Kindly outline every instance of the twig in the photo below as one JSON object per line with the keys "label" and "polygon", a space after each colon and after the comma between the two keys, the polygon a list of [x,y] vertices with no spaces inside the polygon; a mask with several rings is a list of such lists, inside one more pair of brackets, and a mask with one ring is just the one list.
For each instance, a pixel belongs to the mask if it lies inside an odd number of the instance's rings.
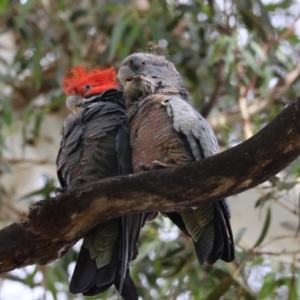
{"label": "twig", "polygon": [[[284,77],[282,82],[277,85],[269,91],[264,99],[254,99],[251,105],[247,106],[248,108],[249,118],[262,112],[283,93],[288,89],[293,82],[297,79],[300,74],[300,59],[296,65],[294,69],[287,73]],[[241,120],[242,116],[240,110],[236,109],[228,112],[224,112],[217,115],[213,117],[208,118],[209,123],[216,132],[227,126],[230,126],[237,122]]]}
{"label": "twig", "polygon": [[209,114],[212,109],[215,105],[220,95],[223,85],[223,76],[224,62],[222,61],[220,61],[218,65],[217,78],[214,90],[211,96],[209,101],[203,108],[201,112],[202,116],[206,118]]}

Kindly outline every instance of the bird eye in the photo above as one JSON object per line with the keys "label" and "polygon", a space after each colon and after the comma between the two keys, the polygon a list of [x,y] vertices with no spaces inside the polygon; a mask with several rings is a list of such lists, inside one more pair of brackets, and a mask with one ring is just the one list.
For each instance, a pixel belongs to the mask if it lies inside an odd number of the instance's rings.
{"label": "bird eye", "polygon": [[83,89],[83,93],[86,94],[92,87],[92,85],[88,84],[86,85],[85,85]]}
{"label": "bird eye", "polygon": [[146,62],[144,61],[143,60],[142,65],[146,65]]}

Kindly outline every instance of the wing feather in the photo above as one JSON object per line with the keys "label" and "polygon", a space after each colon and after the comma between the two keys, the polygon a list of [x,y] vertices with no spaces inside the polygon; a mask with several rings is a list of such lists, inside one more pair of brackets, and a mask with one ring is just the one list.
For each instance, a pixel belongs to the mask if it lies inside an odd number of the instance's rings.
{"label": "wing feather", "polygon": [[[185,229],[193,239],[198,258],[201,264],[205,262],[214,263],[219,257],[226,261],[232,261],[234,258],[233,238],[231,230],[229,205],[227,199],[222,199],[211,205],[201,205],[195,210],[189,210],[185,211],[180,214],[183,222],[178,222],[178,226],[182,228],[184,223]],[[182,138],[182,142],[186,145],[185,149],[190,149],[189,155],[196,161],[215,155],[219,152],[219,148],[217,140],[212,129],[206,120],[191,106],[184,100],[178,96],[170,95],[163,101],[168,115],[173,120],[173,128]],[[176,220],[179,218],[175,213],[171,213],[170,218]]]}

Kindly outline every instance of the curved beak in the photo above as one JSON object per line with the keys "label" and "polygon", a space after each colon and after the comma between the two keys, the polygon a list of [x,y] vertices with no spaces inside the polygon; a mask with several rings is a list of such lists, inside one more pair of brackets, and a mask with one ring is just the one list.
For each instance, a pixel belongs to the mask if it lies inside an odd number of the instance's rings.
{"label": "curved beak", "polygon": [[134,77],[134,73],[130,67],[126,66],[122,66],[119,70],[118,73],[118,77],[121,83],[124,87],[126,90],[126,85],[132,81]]}
{"label": "curved beak", "polygon": [[77,113],[80,109],[81,103],[82,105],[82,100],[83,100],[81,96],[75,95],[71,95],[67,97],[66,102],[67,107],[74,113]]}

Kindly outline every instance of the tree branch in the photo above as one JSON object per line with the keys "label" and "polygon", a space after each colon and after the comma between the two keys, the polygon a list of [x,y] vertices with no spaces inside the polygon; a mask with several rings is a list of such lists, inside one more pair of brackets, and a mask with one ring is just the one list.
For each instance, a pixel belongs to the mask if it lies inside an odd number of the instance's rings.
{"label": "tree branch", "polygon": [[211,95],[209,102],[203,107],[201,111],[201,115],[205,118],[207,117],[212,109],[216,104],[218,100],[222,90],[224,81],[223,74],[224,67],[224,63],[225,62],[221,61],[218,63],[218,67],[216,80],[215,87]]}
{"label": "tree branch", "polygon": [[[289,72],[280,80],[276,86],[269,91],[264,99],[254,99],[252,104],[248,106],[248,110],[249,118],[260,113],[267,109],[282,93],[286,91],[299,76],[300,74],[300,59],[296,65],[294,69]],[[230,126],[239,121],[243,119],[242,118],[241,112],[238,108],[237,110],[227,112],[223,112],[212,117],[208,118],[208,121],[214,130],[215,132],[219,131],[226,126]]]}
{"label": "tree branch", "polygon": [[110,178],[91,184],[85,185],[64,193],[56,197],[40,201],[31,206],[28,216],[0,231],[0,272],[4,272],[34,263],[45,264],[63,255],[68,249],[73,244],[92,228],[98,224],[125,214],[143,212],[180,210],[190,206],[216,201],[223,197],[232,195],[254,187],[276,174],[292,162],[300,153],[300,97],[296,102],[290,105],[279,114],[277,118],[250,139],[224,152],[204,160],[180,167],[170,168],[164,170],[147,172],[128,176]]}

